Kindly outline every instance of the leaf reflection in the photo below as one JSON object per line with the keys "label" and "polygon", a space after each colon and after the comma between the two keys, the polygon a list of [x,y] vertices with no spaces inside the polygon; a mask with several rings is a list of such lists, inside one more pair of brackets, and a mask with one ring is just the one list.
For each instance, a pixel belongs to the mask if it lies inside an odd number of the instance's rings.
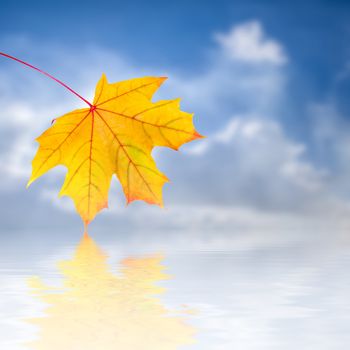
{"label": "leaf reflection", "polygon": [[163,257],[158,255],[142,258],[128,258],[121,261],[120,275],[112,273],[107,262],[107,256],[88,235],[84,235],[77,248],[73,260],[59,262],[59,270],[63,278],[63,287],[59,288],[51,287],[45,284],[37,277],[30,279],[30,286],[36,297],[45,302],[48,306],[43,317],[29,320],[33,324],[39,326],[38,339],[28,345],[31,349],[42,350],[103,350],[115,349],[126,350],[173,350],[182,345],[194,343],[194,328],[186,323],[183,317],[163,305],[158,296],[165,292],[155,283],[170,278],[163,272],[164,268],[161,264]]}

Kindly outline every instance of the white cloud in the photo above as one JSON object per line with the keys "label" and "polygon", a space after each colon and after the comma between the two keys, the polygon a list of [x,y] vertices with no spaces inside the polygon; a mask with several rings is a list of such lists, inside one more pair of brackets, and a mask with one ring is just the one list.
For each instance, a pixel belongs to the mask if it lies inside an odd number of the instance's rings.
{"label": "white cloud", "polygon": [[[290,139],[279,122],[270,120],[258,115],[245,115],[234,117],[220,130],[186,151],[186,156],[182,156],[183,171],[172,170],[177,183],[171,187],[176,188],[172,194],[179,200],[186,195],[188,201],[193,201],[198,205],[206,203],[214,203],[227,205],[252,207],[262,210],[284,211],[321,210],[325,212],[332,209],[336,200],[329,187],[329,174],[327,170],[316,166],[308,159],[307,149],[305,145]],[[190,179],[197,179],[193,183]]]}
{"label": "white cloud", "polygon": [[216,34],[216,39],[222,46],[229,57],[234,60],[253,63],[269,63],[278,65],[282,65],[286,63],[288,59],[281,44],[275,40],[267,38],[260,22],[254,20],[232,27],[228,34]]}
{"label": "white cloud", "polygon": [[16,179],[24,177],[28,177],[30,173],[30,169],[26,166],[25,161],[30,158],[35,150],[33,147],[27,147],[27,143],[30,141],[23,137],[18,137],[16,141],[9,145],[8,144],[9,148],[0,159],[0,167],[4,173],[12,179]]}

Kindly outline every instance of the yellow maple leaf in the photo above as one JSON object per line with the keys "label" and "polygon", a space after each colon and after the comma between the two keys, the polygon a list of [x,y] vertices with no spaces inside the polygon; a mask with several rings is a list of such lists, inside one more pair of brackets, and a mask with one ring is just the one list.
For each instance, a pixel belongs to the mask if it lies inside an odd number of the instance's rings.
{"label": "yellow maple leaf", "polygon": [[182,144],[202,137],[194,128],[191,114],[181,111],[179,107],[180,99],[152,102],[151,98],[166,78],[149,77],[139,78],[109,84],[104,74],[97,85],[94,100],[90,108],[78,109],[57,118],[52,126],[36,139],[39,143],[39,148],[32,164],[32,174],[27,186],[56,165],[64,165],[69,169],[59,195],[65,195],[72,198],[78,211],[86,225],[94,218],[97,213],[108,205],[108,193],[112,176],[116,174],[122,186],[128,203],[135,200],[143,200],[151,204],[163,205],[162,198],[162,186],[169,180],[157,168],[150,151],[156,146],[165,146],[177,150]]}

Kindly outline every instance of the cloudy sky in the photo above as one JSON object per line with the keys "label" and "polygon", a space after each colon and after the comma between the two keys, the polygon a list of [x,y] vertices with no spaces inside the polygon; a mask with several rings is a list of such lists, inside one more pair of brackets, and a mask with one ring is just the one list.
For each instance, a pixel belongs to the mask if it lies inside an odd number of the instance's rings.
{"label": "cloudy sky", "polygon": [[[348,91],[350,79],[350,54],[347,43],[350,36],[349,5],[346,1],[295,1],[292,5],[287,1],[219,1],[203,3],[179,1],[171,3],[157,1],[143,2],[96,2],[72,3],[67,1],[53,2],[2,1],[0,16],[0,49],[33,64],[60,78],[84,96],[91,98],[97,81],[104,71],[111,82],[146,75],[169,76],[155,98],[182,98],[182,109],[195,113],[195,126],[207,138],[182,147],[181,152],[158,148],[154,153],[160,168],[172,181],[164,189],[166,211],[139,203],[127,207],[118,182],[112,183],[110,198],[111,208],[96,219],[93,226],[123,225],[127,227],[144,224],[146,217],[148,227],[193,227],[197,229],[216,227],[225,230],[237,222],[237,217],[248,225],[278,224],[282,219],[288,226],[314,220],[346,225],[350,207],[350,187],[348,180],[350,173],[350,135]],[[0,100],[1,104],[0,135],[0,197],[2,230],[22,228],[81,227],[80,219],[74,212],[70,199],[56,197],[65,175],[65,169],[55,169],[36,182],[29,190],[25,189],[37,145],[34,140],[57,117],[68,111],[81,107],[81,101],[54,82],[35,72],[5,58],[0,58]]]}
{"label": "cloudy sky", "polygon": [[[123,258],[133,256],[137,258],[160,251],[164,253],[164,265],[173,279],[167,282],[168,291],[162,300],[173,309],[185,305],[199,311],[190,321],[198,330],[198,341],[192,349],[217,350],[237,349],[244,350],[313,348],[318,350],[345,349],[349,343],[349,298],[350,156],[350,2],[343,0],[288,1],[284,0],[146,1],[19,1],[0,0],[0,50],[29,62],[59,78],[89,100],[93,97],[96,83],[104,72],[110,82],[150,75],[170,77],[155,96],[155,100],[182,97],[182,110],[194,113],[196,129],[208,137],[182,147],[180,153],[160,147],[153,152],[159,168],[172,181],[164,186],[165,210],[139,202],[126,207],[120,184],[114,179],[110,192],[110,208],[96,217],[89,231],[109,257],[113,272]],[[83,231],[83,225],[69,198],[57,198],[65,175],[65,168],[55,168],[26,189],[37,145],[34,139],[51,125],[53,119],[71,110],[83,107],[81,101],[50,79],[17,63],[0,56],[0,289],[0,347],[12,350],[28,349],[17,342],[36,336],[19,321],[44,310],[28,291],[27,277],[38,276],[50,284],[58,283],[62,278],[57,271],[57,261],[71,259]]]}

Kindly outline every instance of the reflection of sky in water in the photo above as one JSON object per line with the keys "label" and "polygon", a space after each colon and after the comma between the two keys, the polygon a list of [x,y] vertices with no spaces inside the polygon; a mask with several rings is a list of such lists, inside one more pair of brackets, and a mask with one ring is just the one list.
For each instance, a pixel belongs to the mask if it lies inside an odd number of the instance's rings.
{"label": "reflection of sky in water", "polygon": [[[95,234],[94,238],[100,247],[90,240],[83,240],[73,255],[80,238],[77,233],[14,233],[1,243],[1,291],[0,348],[12,350],[29,349],[23,344],[32,342],[34,349],[76,349],[79,345],[86,349],[117,348],[130,349],[183,349],[203,350],[254,349],[293,349],[297,348],[330,349],[345,349],[350,340],[349,311],[350,280],[347,273],[350,265],[346,232],[321,233],[323,232],[248,232],[222,237],[218,234],[214,245],[207,244],[206,250],[200,236],[194,237],[179,232],[168,235],[145,233],[127,235]],[[75,346],[69,347],[69,341],[77,340]],[[57,271],[57,261],[64,261]],[[41,277],[28,280],[31,276]],[[167,341],[168,348],[161,341]],[[71,242],[68,247],[64,242]]]}

